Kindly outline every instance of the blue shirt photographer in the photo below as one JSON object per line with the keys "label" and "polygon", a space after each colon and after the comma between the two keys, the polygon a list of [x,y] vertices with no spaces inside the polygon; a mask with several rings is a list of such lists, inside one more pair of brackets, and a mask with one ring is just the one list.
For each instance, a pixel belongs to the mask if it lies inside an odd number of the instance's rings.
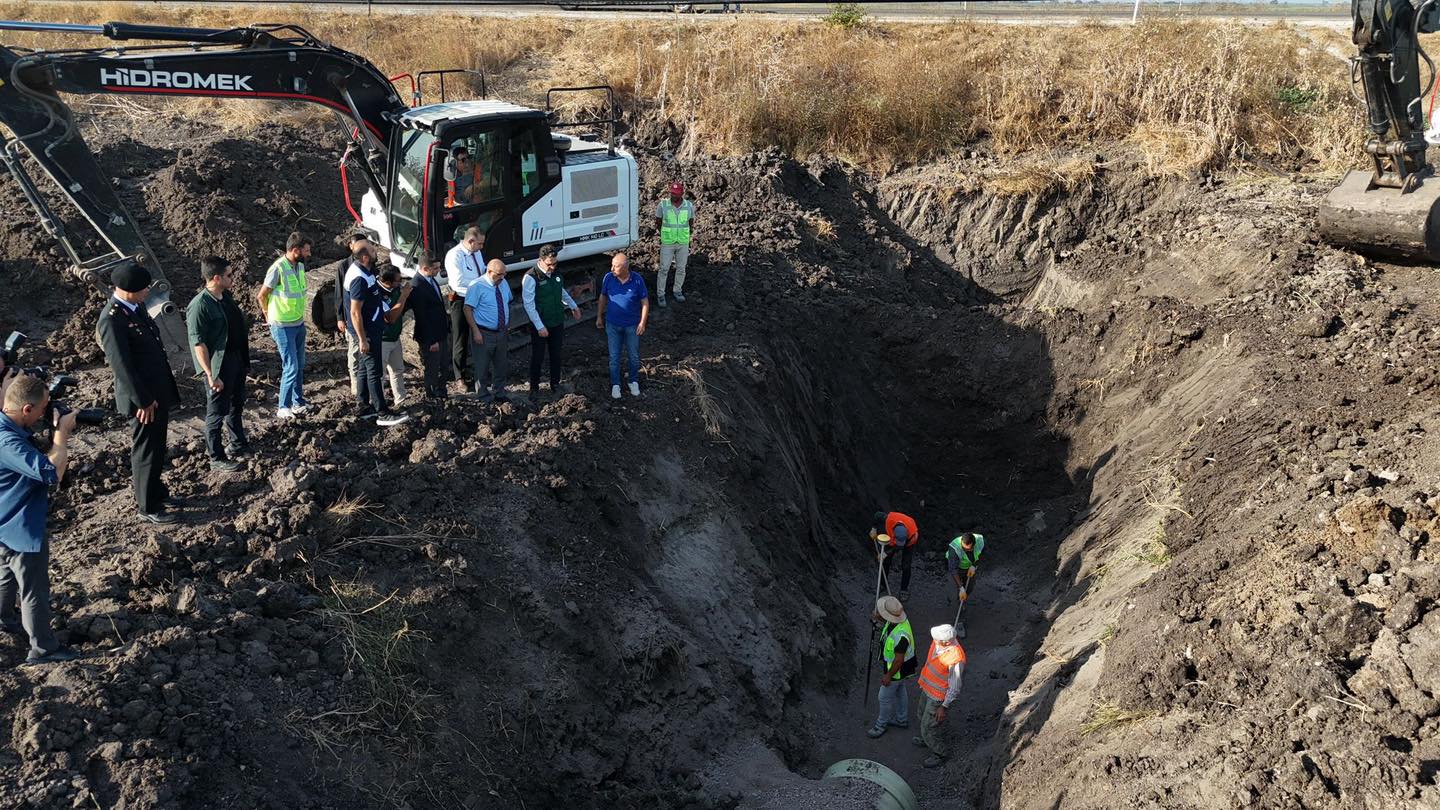
{"label": "blue shirt photographer", "polygon": [[33,444],[29,433],[4,414],[0,412],[0,543],[17,552],[32,553],[40,551],[44,545],[48,507],[48,488],[58,483],[59,477],[54,463]]}

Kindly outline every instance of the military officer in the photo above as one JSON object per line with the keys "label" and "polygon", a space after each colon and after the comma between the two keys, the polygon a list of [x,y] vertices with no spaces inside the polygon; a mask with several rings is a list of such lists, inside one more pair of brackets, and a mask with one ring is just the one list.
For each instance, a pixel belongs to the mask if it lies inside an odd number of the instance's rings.
{"label": "military officer", "polygon": [[156,524],[174,524],[178,518],[167,510],[167,503],[173,503],[161,477],[165,465],[169,411],[179,400],[179,392],[167,360],[159,328],[144,307],[152,278],[148,270],[131,261],[112,273],[113,295],[103,307],[97,326],[97,335],[104,350],[107,363],[115,375],[116,410],[130,416],[132,433],[131,467],[133,487],[141,519]]}

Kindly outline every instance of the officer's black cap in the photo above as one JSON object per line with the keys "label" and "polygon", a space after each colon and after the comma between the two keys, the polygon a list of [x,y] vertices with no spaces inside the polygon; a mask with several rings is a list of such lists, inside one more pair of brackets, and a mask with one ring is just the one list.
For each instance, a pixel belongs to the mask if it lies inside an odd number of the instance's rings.
{"label": "officer's black cap", "polygon": [[149,271],[135,263],[131,262],[116,269],[112,275],[112,282],[117,289],[132,293],[139,292],[149,287],[153,278]]}

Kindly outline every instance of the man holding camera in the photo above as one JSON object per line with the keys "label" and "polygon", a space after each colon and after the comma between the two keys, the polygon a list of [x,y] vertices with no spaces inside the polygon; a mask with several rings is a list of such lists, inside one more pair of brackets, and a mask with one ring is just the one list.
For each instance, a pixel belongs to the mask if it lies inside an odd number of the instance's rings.
{"label": "man holding camera", "polygon": [[161,477],[165,464],[169,409],[179,401],[179,392],[168,364],[158,327],[144,307],[152,277],[147,270],[132,262],[117,269],[112,276],[114,295],[104,306],[97,327],[97,335],[104,350],[106,361],[114,373],[117,410],[131,416],[132,440],[131,463],[132,483],[141,519],[156,524],[174,524],[178,518],[165,510],[170,497]]}
{"label": "man holding camera", "polygon": [[[0,420],[0,626],[7,632],[27,635],[30,643],[26,664],[38,664],[72,660],[79,656],[73,651],[60,645],[50,627],[49,549],[46,531],[48,488],[61,482],[68,464],[68,442],[76,424],[77,413],[72,411],[61,416],[50,408],[48,388],[40,378],[7,370],[0,372],[0,402],[4,402]],[[29,429],[45,421],[54,427],[54,441],[48,456],[40,452],[31,440]]]}

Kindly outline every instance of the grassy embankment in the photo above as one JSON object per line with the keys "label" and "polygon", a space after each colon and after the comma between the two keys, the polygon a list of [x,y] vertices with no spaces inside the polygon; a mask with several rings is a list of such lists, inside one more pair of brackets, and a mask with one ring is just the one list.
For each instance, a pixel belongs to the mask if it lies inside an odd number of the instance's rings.
{"label": "grassy embankment", "polygon": [[[1349,39],[1336,31],[1210,22],[1154,21],[1137,26],[1094,24],[1051,28],[976,24],[866,24],[849,30],[828,24],[743,19],[699,22],[677,18],[620,22],[345,13],[296,6],[265,8],[268,18],[299,24],[339,46],[361,53],[391,73],[457,66],[483,69],[511,97],[531,101],[546,85],[607,82],[615,86],[628,110],[669,117],[687,132],[684,151],[736,152],[774,145],[794,155],[826,153],[880,168],[929,159],[982,142],[1019,170],[996,190],[1014,193],[1085,179],[1094,169],[1092,156],[1074,156],[1096,146],[1130,145],[1153,173],[1186,176],[1237,166],[1295,162],[1302,154],[1314,171],[1333,172],[1360,162],[1361,111],[1347,89]],[[160,7],[119,3],[61,5],[0,2],[0,14],[13,19],[54,19],[71,22],[115,20],[223,27],[252,21],[254,10]],[[265,103],[185,101],[195,112],[239,126],[275,117]],[[5,42],[58,47],[87,44],[84,37],[8,35]]]}

